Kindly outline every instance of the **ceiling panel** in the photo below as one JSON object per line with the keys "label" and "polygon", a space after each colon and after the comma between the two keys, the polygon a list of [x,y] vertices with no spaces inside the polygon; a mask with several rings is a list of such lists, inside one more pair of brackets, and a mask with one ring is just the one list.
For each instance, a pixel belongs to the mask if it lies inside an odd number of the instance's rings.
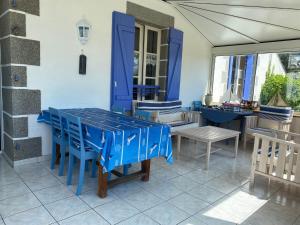
{"label": "ceiling panel", "polygon": [[217,12],[231,15],[239,17],[248,18],[251,20],[261,21],[263,22],[275,24],[280,26],[284,26],[292,28],[299,29],[300,31],[300,25],[299,21],[300,15],[300,10],[281,9],[269,8],[250,8],[239,6],[230,6],[218,5],[204,4],[186,3],[182,3],[182,4],[191,6],[196,7],[200,10],[208,10]]}
{"label": "ceiling panel", "polygon": [[215,23],[203,18],[199,18],[198,16],[191,12],[186,10],[183,8],[178,7],[178,9],[188,20],[192,22],[192,23],[210,42],[215,46],[223,45],[240,44],[253,43],[253,41],[241,35]]}
{"label": "ceiling panel", "polygon": [[299,21],[300,15],[300,0],[213,0],[188,0],[182,1],[173,0],[168,2],[178,9],[187,17],[190,22],[200,30],[203,35],[207,37],[216,46],[235,44],[263,42],[296,39],[300,39],[300,25]]}
{"label": "ceiling panel", "polygon": [[200,17],[202,16],[215,22],[223,25],[234,30],[234,31],[239,32],[259,42],[274,41],[278,40],[295,39],[300,38],[300,31],[291,30],[280,27],[265,24],[229,16],[211,12],[197,9],[185,6],[181,6],[184,8],[193,12]]}

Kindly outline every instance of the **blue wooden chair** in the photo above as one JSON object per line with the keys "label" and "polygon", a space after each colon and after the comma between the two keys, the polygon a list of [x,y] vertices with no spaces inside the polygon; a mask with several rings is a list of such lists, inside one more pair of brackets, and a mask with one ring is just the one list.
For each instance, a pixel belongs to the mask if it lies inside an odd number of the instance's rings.
{"label": "blue wooden chair", "polygon": [[56,145],[60,145],[60,155],[59,172],[59,176],[63,176],[64,170],[64,166],[66,151],[66,147],[68,142],[67,138],[67,134],[64,129],[61,116],[59,110],[53,108],[49,108],[51,125],[52,125],[52,156],[50,166],[51,170],[53,170],[54,169],[57,156],[58,152],[56,152]]}
{"label": "blue wooden chair", "polygon": [[125,116],[126,112],[125,108],[114,106],[112,106],[111,109],[111,111],[116,113],[123,114],[124,114]]}
{"label": "blue wooden chair", "polygon": [[75,158],[79,159],[80,165],[79,178],[77,188],[76,195],[80,195],[81,193],[84,181],[84,174],[86,167],[86,160],[92,160],[92,177],[96,177],[97,167],[96,163],[98,156],[98,152],[94,151],[92,147],[85,144],[83,136],[82,128],[80,118],[69,114],[63,114],[62,117],[66,119],[67,123],[69,138],[69,165],[67,179],[67,185],[71,185],[72,181],[72,177]]}
{"label": "blue wooden chair", "polygon": [[136,110],[134,116],[139,119],[150,121],[152,120],[152,113],[148,111],[140,110]]}

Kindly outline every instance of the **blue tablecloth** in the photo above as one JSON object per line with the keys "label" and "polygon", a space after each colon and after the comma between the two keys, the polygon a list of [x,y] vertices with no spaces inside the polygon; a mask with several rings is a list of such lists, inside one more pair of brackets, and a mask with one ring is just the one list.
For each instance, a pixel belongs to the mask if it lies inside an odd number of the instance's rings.
{"label": "blue tablecloth", "polygon": [[[172,148],[170,127],[168,125],[151,122],[120,114],[115,113],[101,109],[95,108],[86,108],[84,109],[61,109],[61,113],[67,113],[81,118],[84,136],[86,142],[94,147],[101,157],[100,162],[103,167],[105,172],[113,170],[115,167],[127,164],[140,162],[149,159],[157,157],[165,157],[168,163],[172,163]],[[50,125],[50,115],[49,111],[45,110],[38,116],[38,122],[44,122]]]}
{"label": "blue tablecloth", "polygon": [[231,111],[227,111],[219,109],[210,108],[206,108],[202,107],[201,110],[203,118],[215,123],[224,123],[229,122],[236,119],[241,119],[242,117],[251,115],[254,113],[251,111],[241,111],[237,112]]}

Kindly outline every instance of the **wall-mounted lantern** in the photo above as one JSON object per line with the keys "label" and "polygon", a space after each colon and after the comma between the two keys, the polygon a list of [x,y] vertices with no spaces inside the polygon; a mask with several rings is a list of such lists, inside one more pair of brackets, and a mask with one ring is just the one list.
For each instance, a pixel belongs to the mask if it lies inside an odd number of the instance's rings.
{"label": "wall-mounted lantern", "polygon": [[89,24],[87,20],[83,19],[81,20],[77,23],[77,25],[78,37],[81,44],[85,45],[88,41],[89,35],[91,29],[91,25]]}

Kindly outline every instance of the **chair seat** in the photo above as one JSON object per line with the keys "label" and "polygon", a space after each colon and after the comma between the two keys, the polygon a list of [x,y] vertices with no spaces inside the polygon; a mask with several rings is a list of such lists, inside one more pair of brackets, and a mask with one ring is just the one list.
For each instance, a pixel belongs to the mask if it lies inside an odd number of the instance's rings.
{"label": "chair seat", "polygon": [[276,137],[276,131],[271,129],[264,128],[260,128],[259,127],[255,128],[248,128],[246,131],[247,134],[252,134],[257,133],[269,136]]}

